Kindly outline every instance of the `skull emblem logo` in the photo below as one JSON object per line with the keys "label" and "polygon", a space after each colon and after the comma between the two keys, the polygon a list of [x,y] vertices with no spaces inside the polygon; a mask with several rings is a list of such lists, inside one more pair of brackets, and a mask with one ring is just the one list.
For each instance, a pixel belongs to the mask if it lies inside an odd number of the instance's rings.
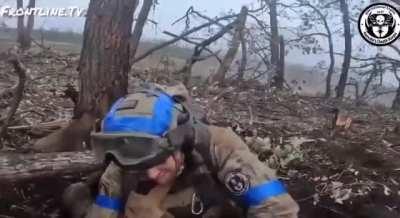
{"label": "skull emblem logo", "polygon": [[390,31],[394,28],[395,22],[393,18],[393,15],[389,13],[384,13],[376,14],[371,13],[368,18],[367,26],[371,29],[373,35],[378,38],[384,38],[388,36],[393,31]]}
{"label": "skull emblem logo", "polygon": [[376,24],[380,26],[383,26],[385,22],[385,17],[382,15],[378,15],[376,18]]}
{"label": "skull emblem logo", "polygon": [[360,33],[363,38],[368,42],[374,45],[381,46],[390,44],[400,37],[400,12],[398,12],[396,8],[389,4],[383,3],[376,3],[372,4],[363,10],[363,11],[360,15],[358,23]]}

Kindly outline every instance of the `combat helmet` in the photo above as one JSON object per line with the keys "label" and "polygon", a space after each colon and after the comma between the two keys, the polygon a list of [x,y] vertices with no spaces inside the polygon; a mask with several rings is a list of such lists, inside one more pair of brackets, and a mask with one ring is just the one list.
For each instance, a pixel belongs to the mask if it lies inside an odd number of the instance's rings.
{"label": "combat helmet", "polygon": [[97,157],[102,161],[107,162],[112,160],[122,167],[128,168],[143,169],[162,163],[165,159],[175,151],[181,148],[174,143],[170,143],[169,138],[165,136],[172,130],[183,124],[187,124],[191,119],[189,111],[183,102],[185,98],[180,95],[172,95],[154,84],[146,84],[130,94],[117,100],[112,106],[102,121],[99,129],[91,132],[91,141]]}

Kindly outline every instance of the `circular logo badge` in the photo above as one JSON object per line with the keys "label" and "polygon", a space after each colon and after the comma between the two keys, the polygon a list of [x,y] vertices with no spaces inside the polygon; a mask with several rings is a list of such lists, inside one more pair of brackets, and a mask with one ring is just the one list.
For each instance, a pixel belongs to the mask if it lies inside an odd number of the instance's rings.
{"label": "circular logo badge", "polygon": [[235,195],[239,196],[245,193],[249,188],[250,184],[249,179],[247,176],[240,172],[231,172],[227,174],[225,178],[225,185],[230,192]]}
{"label": "circular logo badge", "polygon": [[395,41],[400,35],[400,16],[398,11],[392,6],[388,4],[382,3],[376,3],[378,4],[373,4],[367,7],[361,14],[358,21],[360,33],[364,39],[368,42],[373,45],[380,46],[388,45]]}

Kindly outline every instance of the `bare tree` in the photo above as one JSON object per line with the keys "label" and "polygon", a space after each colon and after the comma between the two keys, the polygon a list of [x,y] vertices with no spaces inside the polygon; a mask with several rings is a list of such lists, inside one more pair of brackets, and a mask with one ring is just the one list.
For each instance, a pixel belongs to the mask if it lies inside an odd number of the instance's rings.
{"label": "bare tree", "polygon": [[[396,95],[392,103],[392,109],[398,111],[400,110],[400,77],[398,73],[398,69],[400,65],[400,63],[395,61],[393,61],[392,66],[393,73],[395,77],[398,82],[398,87],[396,91]],[[390,49],[391,48],[396,52],[397,52],[398,57],[400,57],[400,49],[394,45],[390,45]]]}
{"label": "bare tree", "polygon": [[345,91],[348,75],[351,59],[352,45],[352,41],[350,25],[350,21],[349,10],[346,0],[340,0],[340,8],[343,15],[342,18],[343,22],[344,30],[345,48],[344,57],[341,74],[340,77],[338,84],[336,88],[336,97],[340,99],[344,97]]}
{"label": "bare tree", "polygon": [[282,36],[280,36],[279,45],[279,59],[277,67],[277,72],[276,79],[275,79],[277,84],[276,84],[278,89],[283,89],[283,86],[285,82],[285,57],[286,53],[285,48],[285,44],[284,37]]}
{"label": "bare tree", "polygon": [[132,60],[134,58],[142,35],[143,29],[145,25],[148,18],[149,13],[153,5],[153,0],[144,0],[143,3],[142,7],[136,22],[133,34],[132,35],[131,52],[131,56]]}
{"label": "bare tree", "polygon": [[276,88],[280,89],[284,88],[283,87],[284,78],[280,71],[278,64],[279,66],[280,50],[279,45],[280,40],[279,37],[278,22],[277,1],[278,0],[270,0],[269,3],[270,13],[269,11],[270,23],[271,37],[270,41],[271,53],[271,65],[275,68],[275,72],[274,74],[272,83]]}
{"label": "bare tree", "polygon": [[[20,45],[21,48],[25,50],[30,48],[31,46],[32,38],[31,34],[34,26],[34,16],[32,12],[28,17],[27,22],[27,26],[24,25],[25,16],[20,16],[18,17],[17,26],[17,30],[18,34],[17,41]],[[36,7],[35,6],[35,0],[29,0],[28,6],[27,7],[28,9]],[[17,0],[17,8],[23,8],[23,0]]]}
{"label": "bare tree", "polygon": [[[330,60],[329,66],[326,78],[325,97],[331,97],[331,86],[332,76],[334,73],[335,61],[334,50],[333,33],[330,26],[328,22],[328,17],[331,13],[332,5],[336,4],[339,1],[332,1],[327,3],[323,0],[315,1],[317,3],[312,3],[308,0],[296,0],[296,2],[292,4],[279,3],[279,5],[286,9],[292,10],[293,11],[300,15],[300,19],[302,20],[302,24],[295,33],[297,36],[297,38],[288,40],[287,43],[290,47],[294,46],[299,49],[303,49],[303,54],[315,54],[322,49],[317,38],[320,37],[325,38],[328,42],[328,48]],[[324,31],[319,31],[320,28],[316,28],[316,24],[320,24],[321,22]],[[310,12],[301,9],[310,9]]]}
{"label": "bare tree", "polygon": [[[309,2],[303,2],[303,4],[307,7],[311,8],[318,16],[321,21],[322,21],[324,28],[326,32],[326,37],[328,41],[330,62],[326,80],[325,97],[329,98],[331,95],[331,86],[332,76],[334,72],[335,61],[334,50],[333,38],[332,33],[327,20],[327,15],[329,14],[323,14],[323,12],[317,7],[313,5]],[[327,6],[322,6],[323,9]]]}
{"label": "bare tree", "polygon": [[2,143],[2,139],[3,137],[6,133],[7,128],[10,123],[12,118],[16,112],[23,96],[25,83],[26,79],[26,69],[20,61],[15,57],[10,60],[10,62],[13,66],[15,70],[15,72],[18,76],[19,77],[19,81],[14,91],[14,98],[10,105],[10,109],[8,112],[7,117],[3,120],[1,120],[5,122],[0,127],[0,148],[4,147],[3,146]]}
{"label": "bare tree", "polygon": [[[32,39],[32,32],[34,25],[34,15],[32,12],[31,15],[28,16],[27,26],[25,29],[24,34],[24,38],[25,40],[23,46],[25,48],[29,48],[31,47]],[[35,6],[35,0],[29,0],[28,8],[34,8]]]}
{"label": "bare tree", "polygon": [[376,62],[373,66],[373,68],[372,72],[368,72],[369,74],[369,75],[365,82],[363,90],[361,95],[362,97],[366,96],[367,93],[372,81],[373,81],[373,80],[377,75],[377,67]]}
{"label": "bare tree", "polygon": [[[190,87],[190,81],[192,73],[192,68],[194,64],[198,61],[205,59],[207,59],[200,56],[201,55],[203,50],[206,50],[207,46],[216,41],[222,37],[228,32],[236,26],[237,26],[237,21],[223,27],[219,32],[198,44],[195,47],[193,55],[187,60],[185,66],[179,71],[185,75],[183,80],[183,84],[188,87],[189,85]],[[213,52],[209,50],[210,53],[218,58],[218,56],[213,53]],[[221,66],[223,64],[222,60],[221,62]]]}
{"label": "bare tree", "polygon": [[241,52],[241,56],[242,54],[240,65],[238,71],[238,81],[242,81],[246,70],[247,62],[247,44],[245,34],[245,30],[244,27],[240,33]]}
{"label": "bare tree", "polygon": [[80,91],[79,100],[74,111],[74,120],[66,127],[38,141],[35,145],[36,149],[42,151],[59,151],[78,150],[84,140],[88,139],[90,130],[96,119],[101,119],[115,100],[127,93],[128,81],[128,73],[130,69],[130,44],[133,15],[137,5],[137,0],[91,0],[89,6],[84,31],[84,39],[78,68],[80,83]]}
{"label": "bare tree", "polygon": [[392,109],[398,111],[400,110],[400,76],[399,76],[397,71],[399,66],[397,64],[393,64],[393,72],[398,83],[398,88],[397,88],[395,97],[392,103]]}
{"label": "bare tree", "polygon": [[[24,25],[24,16],[20,16],[18,17],[17,26],[17,32],[18,34],[17,38],[17,42],[20,44],[21,48],[24,43]],[[17,0],[17,8],[23,8],[23,0]]]}
{"label": "bare tree", "polygon": [[244,29],[247,18],[248,11],[247,7],[242,7],[241,11],[237,19],[237,23],[233,37],[229,48],[222,62],[215,75],[213,76],[212,81],[214,82],[218,82],[219,84],[223,84],[224,82],[225,76],[231,65],[238,51],[240,43],[240,39],[243,29]]}

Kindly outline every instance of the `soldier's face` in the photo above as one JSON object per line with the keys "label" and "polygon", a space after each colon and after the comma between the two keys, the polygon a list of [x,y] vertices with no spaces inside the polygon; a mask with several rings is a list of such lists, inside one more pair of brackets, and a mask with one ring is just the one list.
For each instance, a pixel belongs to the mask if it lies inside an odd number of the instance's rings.
{"label": "soldier's face", "polygon": [[176,178],[180,169],[182,168],[184,161],[184,157],[183,153],[179,152],[177,152],[167,158],[164,162],[151,168],[146,171],[148,178],[152,180],[161,185],[166,184],[173,182]]}

